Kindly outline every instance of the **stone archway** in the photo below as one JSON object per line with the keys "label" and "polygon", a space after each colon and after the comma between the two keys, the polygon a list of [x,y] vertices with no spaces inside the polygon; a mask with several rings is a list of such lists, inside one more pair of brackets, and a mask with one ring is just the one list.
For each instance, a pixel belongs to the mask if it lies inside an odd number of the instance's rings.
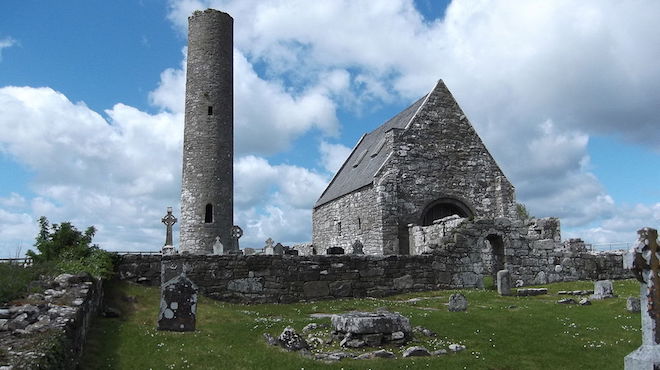
{"label": "stone archway", "polygon": [[429,226],[436,220],[453,215],[457,215],[464,218],[474,217],[474,213],[469,206],[459,200],[452,198],[440,198],[427,205],[422,213],[420,224],[423,226]]}

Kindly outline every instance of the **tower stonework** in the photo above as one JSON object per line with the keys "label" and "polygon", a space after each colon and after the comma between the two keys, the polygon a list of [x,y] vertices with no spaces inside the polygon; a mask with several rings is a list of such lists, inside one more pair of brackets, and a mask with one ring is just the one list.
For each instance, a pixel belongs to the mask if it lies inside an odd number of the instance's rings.
{"label": "tower stonework", "polygon": [[233,222],[233,19],[229,14],[211,9],[196,11],[189,17],[187,75],[186,84],[182,190],[181,201],[180,251],[196,254],[212,254],[214,245],[219,241],[226,251],[232,248],[231,234]]}

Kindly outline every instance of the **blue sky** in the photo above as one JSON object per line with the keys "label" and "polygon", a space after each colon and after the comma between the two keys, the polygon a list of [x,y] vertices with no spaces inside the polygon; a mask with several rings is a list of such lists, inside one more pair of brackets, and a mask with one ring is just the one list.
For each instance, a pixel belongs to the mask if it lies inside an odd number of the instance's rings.
{"label": "blue sky", "polygon": [[157,250],[163,242],[164,228],[159,222],[167,206],[179,206],[186,17],[195,9],[211,7],[227,11],[235,18],[236,194],[235,222],[246,230],[241,246],[261,247],[267,237],[286,243],[311,240],[311,206],[358,139],[428,91],[440,77],[444,80],[517,190],[517,196],[535,216],[561,216],[565,237],[580,237],[593,243],[634,241],[636,230],[644,226],[658,227],[660,216],[659,132],[660,67],[656,63],[660,56],[660,31],[652,15],[660,10],[655,2],[586,1],[574,4],[533,1],[466,1],[394,0],[379,2],[321,1],[312,3],[292,0],[268,1],[84,1],[50,2],[9,0],[0,5],[0,258],[24,252],[33,242],[37,218],[43,214],[55,222],[70,221],[82,228],[92,224],[100,228],[96,240],[109,250]]}

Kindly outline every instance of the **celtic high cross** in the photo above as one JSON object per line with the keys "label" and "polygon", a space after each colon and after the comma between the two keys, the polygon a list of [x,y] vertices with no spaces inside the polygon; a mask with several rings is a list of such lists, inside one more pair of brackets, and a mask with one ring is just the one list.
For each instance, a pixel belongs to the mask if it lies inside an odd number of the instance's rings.
{"label": "celtic high cross", "polygon": [[166,225],[166,237],[165,246],[172,246],[173,244],[172,231],[172,226],[177,222],[177,218],[173,216],[172,211],[172,207],[167,207],[167,215],[162,218],[162,222]]}

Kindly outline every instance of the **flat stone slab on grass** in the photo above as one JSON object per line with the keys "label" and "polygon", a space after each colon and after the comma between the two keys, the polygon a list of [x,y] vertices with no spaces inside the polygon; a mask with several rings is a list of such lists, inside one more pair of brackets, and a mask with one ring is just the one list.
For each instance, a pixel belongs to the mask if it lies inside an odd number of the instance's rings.
{"label": "flat stone slab on grass", "polygon": [[530,296],[543,295],[548,293],[548,289],[546,288],[525,288],[523,289],[517,289],[517,295],[520,296]]}
{"label": "flat stone slab on grass", "polygon": [[411,333],[412,329],[409,319],[397,313],[383,311],[379,312],[352,312],[344,314],[332,315],[331,320],[333,329],[339,332],[357,334],[391,333],[398,332],[402,332],[408,335]]}

